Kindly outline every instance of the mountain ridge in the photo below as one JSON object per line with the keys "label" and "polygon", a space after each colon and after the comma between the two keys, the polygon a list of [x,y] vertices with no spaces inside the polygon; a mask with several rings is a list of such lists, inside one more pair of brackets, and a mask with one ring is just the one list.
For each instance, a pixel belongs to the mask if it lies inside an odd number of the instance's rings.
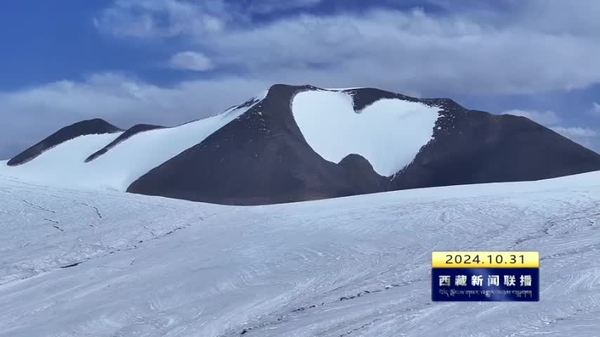
{"label": "mountain ridge", "polygon": [[[173,127],[139,124],[124,131],[103,120],[84,121],[64,128],[9,161],[10,169],[3,168],[7,174],[20,175],[20,166],[31,175],[43,174],[47,167],[35,167],[36,159],[47,151],[49,155],[43,157],[54,166],[54,172],[71,169],[51,160],[53,148],[78,142],[77,136],[103,133],[106,137],[86,140],[91,143],[82,147],[82,153],[73,154],[79,175],[88,180],[88,174],[106,182],[97,185],[136,193],[224,204],[266,204],[318,199],[412,188],[505,181],[536,180],[591,171],[600,170],[600,155],[526,118],[467,109],[449,98],[417,98],[374,88],[324,89],[309,85],[295,86],[276,83],[261,97],[252,98],[215,116]],[[49,172],[38,180],[58,180]],[[75,126],[93,124],[96,128],[80,130]],[[53,140],[53,147],[39,148],[38,144],[48,144]],[[74,137],[55,137],[56,134],[79,135]],[[125,167],[118,160],[130,161]],[[77,183],[75,178],[68,183]]]}
{"label": "mountain ridge", "polygon": [[20,165],[34,159],[44,152],[60,144],[77,137],[86,135],[97,134],[115,133],[123,130],[100,118],[93,118],[95,119],[83,120],[62,128],[46,138],[8,160],[7,165],[12,166]]}

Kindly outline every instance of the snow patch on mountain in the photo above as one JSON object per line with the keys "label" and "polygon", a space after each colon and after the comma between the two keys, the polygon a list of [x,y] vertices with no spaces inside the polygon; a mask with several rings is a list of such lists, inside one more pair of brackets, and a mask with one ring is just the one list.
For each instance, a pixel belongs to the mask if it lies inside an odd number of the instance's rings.
{"label": "snow patch on mountain", "polygon": [[112,141],[122,133],[94,135],[86,135],[77,137],[62,143],[50,149],[45,151],[32,160],[21,165],[15,167],[3,165],[0,168],[0,173],[10,176],[20,178],[29,182],[42,183],[53,186],[81,186],[85,182],[92,184],[98,183],[95,178],[90,179],[94,174],[85,163],[85,158],[90,154],[101,148]]}
{"label": "snow patch on mountain", "polygon": [[[30,162],[14,167],[9,167],[4,163],[0,163],[0,174],[15,177],[31,182],[55,186],[61,186],[89,188],[96,188],[125,191],[131,183],[149,171],[189,148],[201,142],[213,133],[244,113],[252,106],[228,110],[222,114],[170,128],[151,130],[137,134],[120,143],[101,156],[92,161],[86,163],[85,159],[90,155],[116,139],[122,133],[80,136],[60,144],[50,150],[46,151]],[[257,100],[253,105],[261,100]]]}
{"label": "snow patch on mountain", "polygon": [[312,149],[325,159],[332,162],[338,163],[349,154],[358,154],[366,158],[379,175],[390,176],[398,172],[412,161],[422,146],[431,140],[435,123],[438,117],[439,108],[416,102],[412,102],[399,99],[381,99],[359,111],[354,111],[352,96],[346,93],[322,90],[300,92],[293,98],[292,105],[293,116],[305,139]]}

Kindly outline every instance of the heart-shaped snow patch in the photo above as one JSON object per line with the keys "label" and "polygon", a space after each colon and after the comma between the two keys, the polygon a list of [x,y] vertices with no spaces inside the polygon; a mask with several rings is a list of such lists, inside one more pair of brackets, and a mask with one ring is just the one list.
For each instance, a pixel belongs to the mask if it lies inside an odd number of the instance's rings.
{"label": "heart-shaped snow patch", "polygon": [[422,146],[431,140],[435,123],[438,117],[439,108],[399,99],[380,99],[358,112],[354,112],[352,95],[339,91],[302,91],[293,98],[292,109],[294,118],[306,140],[313,150],[326,160],[337,163],[350,154],[359,154],[369,161],[377,173],[383,176],[390,176],[398,172],[412,161]]}

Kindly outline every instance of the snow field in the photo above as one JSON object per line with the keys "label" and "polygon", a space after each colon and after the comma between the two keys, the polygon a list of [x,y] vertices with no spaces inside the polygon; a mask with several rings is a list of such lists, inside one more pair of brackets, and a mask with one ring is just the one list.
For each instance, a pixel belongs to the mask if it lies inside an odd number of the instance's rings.
{"label": "snow field", "polygon": [[[536,182],[471,185],[402,191],[309,202],[253,207],[220,206],[120,193],[66,189],[36,185],[0,176],[0,336],[241,336],[443,336],[597,336],[600,319],[600,172]],[[430,299],[430,256],[432,250],[539,250],[541,254],[541,301],[537,303],[432,303]]]}
{"label": "snow field", "polygon": [[295,120],[306,140],[313,150],[326,160],[337,163],[350,154],[359,154],[369,161],[377,173],[383,176],[390,176],[398,172],[412,161],[420,149],[431,140],[435,123],[438,117],[439,108],[428,106],[424,104],[396,99],[382,99],[377,101],[358,112],[354,112],[352,96],[347,93],[336,91],[316,90],[299,92],[292,100],[292,109]]}

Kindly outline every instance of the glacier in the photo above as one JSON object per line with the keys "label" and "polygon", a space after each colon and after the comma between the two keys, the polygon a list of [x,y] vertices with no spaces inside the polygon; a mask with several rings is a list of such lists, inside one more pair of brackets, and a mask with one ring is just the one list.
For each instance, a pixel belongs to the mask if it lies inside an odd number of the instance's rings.
{"label": "glacier", "polygon": [[[106,191],[51,187],[0,175],[0,336],[20,337],[51,336],[347,336],[597,336],[600,328],[600,171],[535,182],[485,184],[409,190],[316,201],[249,207],[216,205]],[[430,292],[431,252],[435,250],[533,250],[541,252],[541,301],[536,303],[433,303]]]}

